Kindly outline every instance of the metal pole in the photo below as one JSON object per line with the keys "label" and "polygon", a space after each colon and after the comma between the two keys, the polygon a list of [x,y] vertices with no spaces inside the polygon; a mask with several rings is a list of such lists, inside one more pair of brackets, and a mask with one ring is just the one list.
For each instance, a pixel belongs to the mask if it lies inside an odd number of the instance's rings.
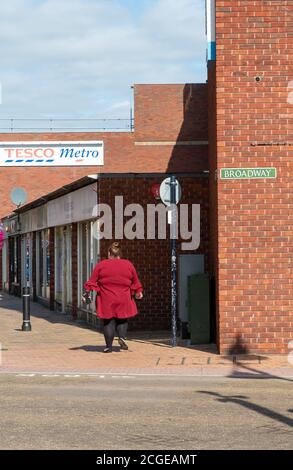
{"label": "metal pole", "polygon": [[171,245],[171,310],[172,332],[172,347],[177,347],[177,329],[176,325],[177,311],[177,248],[176,244],[177,232],[177,221],[176,198],[176,187],[177,183],[176,179],[173,174],[170,179],[170,191],[171,213]]}
{"label": "metal pole", "polygon": [[31,331],[30,314],[30,287],[23,287],[23,295],[22,293],[23,301],[23,318],[22,331]]}

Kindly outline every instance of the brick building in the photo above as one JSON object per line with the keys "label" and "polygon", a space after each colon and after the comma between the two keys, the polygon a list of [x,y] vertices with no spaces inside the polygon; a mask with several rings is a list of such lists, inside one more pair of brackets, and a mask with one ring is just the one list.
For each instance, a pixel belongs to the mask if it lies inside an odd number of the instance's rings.
{"label": "brick building", "polygon": [[2,187],[2,198],[0,212],[0,217],[5,216],[15,209],[10,198],[10,190],[15,187],[22,187],[28,193],[28,202],[33,200],[92,172],[125,174],[134,173],[145,173],[194,172],[208,170],[207,101],[207,84],[188,84],[184,85],[134,85],[135,115],[135,132],[75,132],[21,133],[0,133],[0,148],[10,142],[45,142],[104,141],[104,165],[93,168],[76,164],[72,166],[62,167],[6,167],[1,165]]}
{"label": "brick building", "polygon": [[[217,294],[218,343],[221,354],[230,350],[249,350],[271,353],[288,353],[288,342],[293,336],[293,260],[292,256],[293,210],[293,102],[292,98],[293,62],[293,0],[217,0],[210,3],[213,18],[210,21],[212,31],[208,71],[209,93],[210,192],[211,210],[214,231],[211,238],[212,269],[216,276]],[[275,167],[278,173],[276,179],[215,179],[223,168],[252,168],[257,167]],[[217,57],[215,57],[215,45],[216,41]]]}
{"label": "brick building", "polygon": [[[175,174],[181,185],[182,193],[180,204],[199,204],[201,209],[201,225],[200,244],[196,250],[188,251],[181,250],[181,239],[178,240],[178,261],[181,266],[193,259],[201,271],[209,272],[208,157],[207,112],[207,84],[188,84],[184,85],[138,85],[134,86],[135,110],[135,127],[133,132],[109,133],[24,134],[2,135],[1,139],[6,147],[8,141],[14,142],[11,146],[28,141],[49,142],[104,142],[104,164],[99,166],[38,167],[4,168],[7,197],[3,205],[3,215],[12,209],[9,195],[12,185],[24,188],[29,196],[29,201],[17,210],[15,216],[3,219],[10,232],[2,252],[2,286],[13,294],[20,295],[22,287],[28,282],[33,298],[63,312],[70,312],[74,318],[84,318],[90,323],[95,323],[95,316],[91,308],[85,306],[82,302],[83,285],[98,260],[106,256],[110,240],[96,240],[94,236],[95,217],[91,210],[97,202],[109,205],[115,214],[115,196],[122,196],[124,205],[138,204],[145,209],[148,204],[157,204],[151,189],[162,182],[168,174]],[[140,304],[140,314],[130,324],[135,329],[161,330],[170,328],[170,239],[123,240],[123,254],[135,263],[146,292]],[[113,238],[117,238],[113,230]]]}
{"label": "brick building", "polygon": [[[288,342],[293,339],[292,237],[293,231],[292,207],[293,203],[292,170],[293,56],[293,4],[292,0],[207,0],[208,70],[208,83],[196,85],[136,85],[134,89],[135,105],[135,130],[127,133],[5,134],[0,135],[1,141],[104,141],[105,165],[93,168],[73,166],[63,171],[56,168],[2,168],[2,216],[8,215],[13,210],[9,195],[12,186],[21,186],[29,192],[29,204],[19,210],[20,216],[72,192],[86,190],[93,182],[86,177],[91,173],[99,174],[96,187],[101,201],[113,204],[114,195],[123,194],[126,201],[146,204],[153,200],[150,189],[153,183],[159,183],[169,174],[175,174],[182,184],[183,194],[182,201],[201,204],[201,245],[191,254],[204,257],[203,266],[215,288],[216,341],[220,353],[242,351],[288,354]],[[132,241],[125,242],[125,255],[133,259],[150,294],[141,304],[141,315],[134,326],[138,328],[167,328],[170,323],[170,293],[169,244],[164,240]],[[89,230],[91,220],[77,220],[70,226],[71,277],[68,281],[72,288],[71,309],[74,316],[81,315],[78,290],[82,278],[78,250],[83,231]],[[52,309],[59,301],[55,283],[56,237],[63,237],[58,228],[51,225],[44,234],[32,233],[32,252],[37,251],[38,241],[47,238],[51,262],[49,287],[45,293]],[[6,247],[5,255],[13,259],[13,272],[6,272],[7,264],[3,263],[3,275],[11,286],[12,278],[20,278],[21,234],[14,233]],[[238,170],[260,168],[271,169],[275,175],[271,178],[246,176],[252,172]],[[36,262],[32,262],[32,281],[38,294]],[[102,242],[99,251],[101,257],[105,256],[107,244]],[[222,176],[225,169],[232,169],[231,178]]]}

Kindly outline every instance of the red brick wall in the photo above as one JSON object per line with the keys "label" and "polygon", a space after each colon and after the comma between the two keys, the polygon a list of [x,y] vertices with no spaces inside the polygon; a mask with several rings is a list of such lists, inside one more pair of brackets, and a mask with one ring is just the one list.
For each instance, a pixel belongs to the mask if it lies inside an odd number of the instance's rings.
{"label": "red brick wall", "polygon": [[191,84],[155,85],[134,85],[135,112],[135,139],[138,141],[172,141],[177,140],[184,141],[207,140],[208,127],[207,110],[207,84]]}
{"label": "red brick wall", "polygon": [[[131,321],[131,328],[151,330],[166,329],[170,328],[170,288],[171,284],[170,271],[170,240],[122,240],[123,257],[130,259],[136,267],[145,290],[144,300],[137,302],[140,314]],[[99,186],[100,202],[110,204],[113,208],[115,195],[123,195],[125,204],[136,203],[143,205],[156,203],[150,191],[152,184],[161,182],[163,178],[158,176],[157,178],[134,178],[130,179],[120,178],[100,179]],[[206,269],[209,270],[209,228],[208,205],[208,178],[190,178],[178,176],[182,189],[182,203],[196,203],[201,204],[201,244],[196,253],[205,253]],[[101,257],[106,258],[108,248],[113,240],[101,240]],[[178,242],[179,253],[181,247]]]}
{"label": "red brick wall", "polygon": [[[292,276],[293,268],[292,247],[293,225],[293,182],[292,121],[293,106],[288,103],[288,86],[293,77],[293,45],[292,26],[293,4],[291,0],[274,1],[260,0],[217,0],[217,67],[217,167],[277,167],[278,175],[277,180],[254,180],[218,181],[218,216],[219,274],[218,278],[220,331],[220,352],[231,350],[247,350],[270,353],[288,353],[288,341],[293,338],[293,297]],[[254,81],[256,76],[263,78],[258,82]]]}
{"label": "red brick wall", "polygon": [[215,62],[209,62],[208,67],[208,112],[209,134],[209,167],[210,171],[209,182],[209,198],[210,230],[210,237],[209,241],[210,245],[210,275],[212,280],[211,285],[211,294],[210,298],[212,310],[215,314],[217,339],[216,340],[219,346],[219,323],[218,300],[218,290],[216,286],[218,282],[218,230],[217,199],[217,136],[216,105],[216,66]]}
{"label": "red brick wall", "polygon": [[[208,169],[208,145],[190,145],[190,142],[199,141],[203,142],[208,140],[208,106],[208,93],[206,84],[177,84],[175,85],[135,85],[134,89],[135,107],[135,132],[134,136],[136,148],[136,163],[144,173],[147,166],[149,172],[194,172]],[[153,142],[170,142],[170,145],[147,145]],[[172,142],[179,142],[174,146]]]}

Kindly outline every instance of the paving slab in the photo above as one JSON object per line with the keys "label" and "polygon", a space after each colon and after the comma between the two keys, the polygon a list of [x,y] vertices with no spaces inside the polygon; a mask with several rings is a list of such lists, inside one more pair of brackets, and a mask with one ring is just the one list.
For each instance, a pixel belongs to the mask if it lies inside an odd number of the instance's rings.
{"label": "paving slab", "polygon": [[73,373],[122,374],[129,375],[134,374],[216,376],[239,377],[293,377],[293,366],[286,355],[240,355],[222,356],[218,354],[215,345],[192,346],[186,341],[178,340],[178,346],[173,348],[170,343],[170,332],[130,332],[128,340],[129,351],[121,351],[116,338],[112,354],[103,354],[104,338],[101,332],[91,329],[86,323],[72,320],[71,316],[51,311],[42,305],[31,302],[31,316],[32,332],[25,332],[21,331],[22,321],[22,303],[21,299],[1,293],[0,298],[0,344],[0,373]]}

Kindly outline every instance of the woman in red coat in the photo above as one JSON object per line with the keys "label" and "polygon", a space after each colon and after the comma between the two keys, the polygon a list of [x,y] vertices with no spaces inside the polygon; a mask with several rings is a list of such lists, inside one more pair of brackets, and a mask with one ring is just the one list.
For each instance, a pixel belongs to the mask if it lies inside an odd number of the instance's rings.
{"label": "woman in red coat", "polygon": [[86,292],[84,299],[85,301],[88,292],[93,290],[97,292],[96,300],[97,316],[104,321],[104,333],[106,344],[105,353],[112,353],[112,345],[117,328],[118,340],[121,349],[128,349],[125,339],[128,325],[128,318],[135,316],[137,313],[137,309],[134,298],[139,299],[143,297],[143,290],[136,271],[132,263],[126,259],[122,259],[122,251],[118,242],[114,242],[110,247],[108,251],[108,259],[101,261],[96,265],[90,278],[84,285]]}

